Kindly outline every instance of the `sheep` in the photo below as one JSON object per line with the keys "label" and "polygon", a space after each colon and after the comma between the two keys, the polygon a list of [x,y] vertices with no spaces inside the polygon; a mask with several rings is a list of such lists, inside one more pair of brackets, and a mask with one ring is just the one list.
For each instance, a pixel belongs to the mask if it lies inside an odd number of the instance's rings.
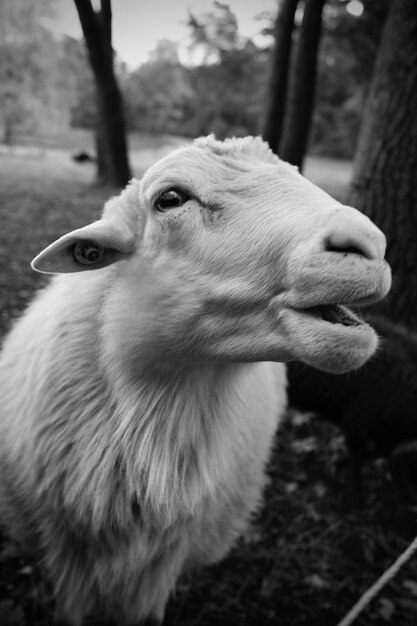
{"label": "sheep", "polygon": [[366,217],[351,207],[344,207],[275,156],[260,138],[235,138],[219,142],[213,136],[198,139],[155,163],[140,180],[133,180],[119,196],[107,202],[100,220],[62,236],[38,255],[31,264],[36,271],[57,274],[31,304],[5,340],[0,361],[0,517],[13,539],[39,556],[54,589],[57,619],[79,626],[85,616],[96,615],[131,625],[147,618],[160,623],[169,597],[181,573],[221,560],[244,531],[261,503],[267,462],[275,433],[286,408],[285,361],[295,358],[328,371],[346,372],[362,365],[376,349],[377,334],[347,307],[381,299],[389,292],[391,277],[385,254],[385,235]]}
{"label": "sheep", "polygon": [[349,454],[349,467],[346,496],[349,505],[359,508],[363,503],[363,487],[362,470],[365,461],[370,458],[389,458],[392,471],[405,498],[416,500],[417,424],[416,412],[417,400],[417,336],[402,326],[380,316],[368,314],[366,317],[380,337],[380,346],[374,355],[362,368],[343,375],[327,373],[296,362],[287,365],[289,405],[300,410],[316,412],[326,420],[338,426],[343,432]]}

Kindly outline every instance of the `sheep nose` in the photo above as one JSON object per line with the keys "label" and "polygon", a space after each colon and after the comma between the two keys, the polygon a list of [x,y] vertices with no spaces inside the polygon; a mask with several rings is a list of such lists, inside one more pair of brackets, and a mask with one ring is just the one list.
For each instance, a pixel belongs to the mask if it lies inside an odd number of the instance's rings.
{"label": "sheep nose", "polygon": [[328,252],[335,252],[343,254],[353,254],[364,257],[368,260],[375,261],[384,259],[386,248],[386,240],[384,234],[367,217],[351,207],[342,207],[338,212],[337,219],[332,220],[324,237],[324,250]]}

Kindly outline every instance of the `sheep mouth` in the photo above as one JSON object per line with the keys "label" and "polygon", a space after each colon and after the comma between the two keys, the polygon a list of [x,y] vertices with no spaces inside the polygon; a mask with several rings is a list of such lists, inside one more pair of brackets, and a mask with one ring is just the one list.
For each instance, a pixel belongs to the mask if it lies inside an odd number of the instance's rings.
{"label": "sheep mouth", "polygon": [[350,305],[355,308],[355,313],[345,305],[337,304],[316,304],[310,307],[288,308],[282,312],[280,318],[282,331],[288,338],[288,351],[291,357],[289,360],[297,360],[318,369],[332,373],[344,373],[359,368],[372,356],[378,344],[378,338],[372,327],[356,313],[357,302]]}
{"label": "sheep mouth", "polygon": [[318,320],[330,323],[334,325],[341,325],[347,327],[363,327],[367,323],[347,307],[342,305],[336,304],[332,305],[328,304],[326,305],[318,305],[305,309],[301,309],[302,312],[309,314]]}

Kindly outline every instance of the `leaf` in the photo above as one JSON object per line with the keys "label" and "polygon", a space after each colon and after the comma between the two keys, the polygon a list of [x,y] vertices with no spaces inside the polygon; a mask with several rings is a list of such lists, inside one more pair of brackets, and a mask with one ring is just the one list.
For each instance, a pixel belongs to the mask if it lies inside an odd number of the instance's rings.
{"label": "leaf", "polygon": [[294,493],[298,488],[298,484],[294,482],[290,482],[286,484],[285,483],[284,489],[285,487],[285,492],[288,494]]}
{"label": "leaf", "polygon": [[264,578],[262,582],[262,584],[260,592],[261,597],[266,598],[270,598],[273,593],[274,593],[275,589],[275,588],[274,584],[272,580],[268,578]]}
{"label": "leaf", "polygon": [[346,449],[346,445],[344,436],[341,434],[339,435],[334,435],[330,440],[328,444],[328,449],[332,451],[333,452],[338,452],[336,453],[344,452]]}
{"label": "leaf", "polygon": [[330,587],[329,586],[329,585],[322,577],[317,574],[314,574],[304,579],[305,582],[309,585],[315,589],[319,590]]}
{"label": "leaf", "polygon": [[417,582],[416,582],[413,580],[408,579],[403,582],[403,586],[409,591],[409,593],[413,595],[413,596],[417,596]]}
{"label": "leaf", "polygon": [[291,420],[295,427],[301,427],[306,425],[309,424],[314,416],[314,413],[293,412],[295,413],[291,416]]}
{"label": "leaf", "polygon": [[317,498],[321,498],[325,496],[327,492],[327,489],[324,483],[320,482],[318,482],[313,486],[313,490],[315,495]]}
{"label": "leaf", "polygon": [[317,450],[318,446],[316,437],[308,437],[303,439],[297,440],[292,442],[291,446],[296,454],[304,454],[313,451]]}
{"label": "leaf", "polygon": [[380,598],[379,602],[379,606],[378,613],[385,621],[390,621],[395,611],[395,607],[394,603],[390,600],[386,598]]}

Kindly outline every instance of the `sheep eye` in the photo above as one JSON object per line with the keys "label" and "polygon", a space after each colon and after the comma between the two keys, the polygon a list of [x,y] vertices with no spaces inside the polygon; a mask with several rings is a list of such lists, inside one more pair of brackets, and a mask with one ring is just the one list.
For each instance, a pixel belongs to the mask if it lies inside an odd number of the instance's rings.
{"label": "sheep eye", "polygon": [[166,191],[160,195],[156,202],[156,208],[160,211],[164,211],[182,206],[189,198],[187,194],[180,190],[176,189],[171,189]]}

